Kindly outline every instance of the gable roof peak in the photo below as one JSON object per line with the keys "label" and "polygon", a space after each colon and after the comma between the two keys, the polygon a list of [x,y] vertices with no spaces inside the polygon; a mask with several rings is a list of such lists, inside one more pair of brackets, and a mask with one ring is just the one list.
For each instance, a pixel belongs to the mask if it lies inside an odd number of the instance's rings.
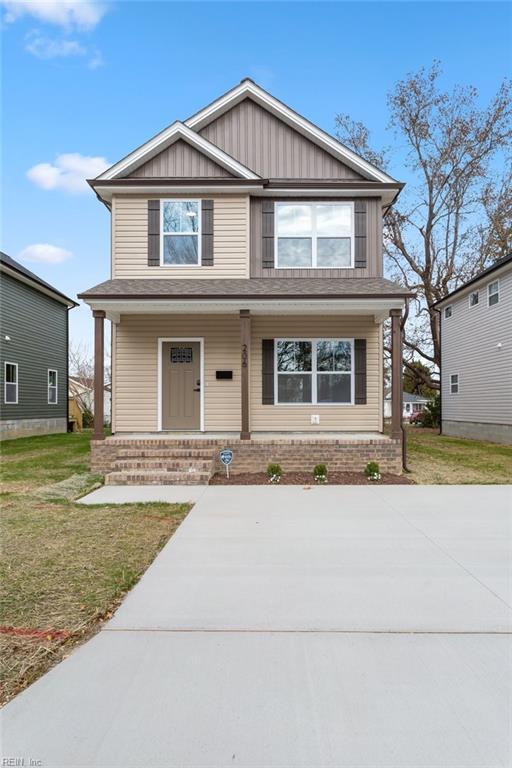
{"label": "gable roof peak", "polygon": [[198,112],[194,114],[185,121],[186,125],[195,131],[199,131],[204,127],[242,101],[247,98],[251,99],[326,151],[334,157],[347,165],[368,180],[386,183],[393,183],[399,186],[400,182],[354,152],[328,133],[304,117],[268,92],[250,78],[246,77],[236,86],[232,88]]}

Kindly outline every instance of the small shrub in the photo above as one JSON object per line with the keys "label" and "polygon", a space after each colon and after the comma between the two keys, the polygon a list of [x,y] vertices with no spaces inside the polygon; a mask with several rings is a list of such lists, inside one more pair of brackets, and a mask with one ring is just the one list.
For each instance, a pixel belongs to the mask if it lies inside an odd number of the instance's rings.
{"label": "small shrub", "polygon": [[373,481],[381,479],[379,464],[372,461],[367,464],[365,469],[365,473],[368,479]]}
{"label": "small shrub", "polygon": [[82,425],[83,429],[89,429],[93,427],[94,419],[92,412],[89,410],[84,410],[82,416]]}
{"label": "small shrub", "polygon": [[317,464],[314,468],[313,473],[315,481],[319,483],[327,483],[327,468],[325,464]]}
{"label": "small shrub", "polygon": [[282,475],[282,469],[280,465],[274,463],[270,463],[267,468],[267,474],[269,478],[269,483],[279,483]]}
{"label": "small shrub", "polygon": [[440,395],[438,393],[432,400],[427,403],[423,412],[422,413],[422,417],[421,426],[434,428],[439,427],[440,423],[441,409]]}

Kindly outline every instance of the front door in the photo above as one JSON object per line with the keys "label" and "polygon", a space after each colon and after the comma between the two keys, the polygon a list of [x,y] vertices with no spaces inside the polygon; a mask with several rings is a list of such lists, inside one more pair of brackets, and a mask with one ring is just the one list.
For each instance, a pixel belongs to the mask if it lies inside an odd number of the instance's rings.
{"label": "front door", "polygon": [[171,341],[162,343],[162,429],[167,430],[200,430],[201,395],[200,364],[200,343],[183,341],[175,342]]}

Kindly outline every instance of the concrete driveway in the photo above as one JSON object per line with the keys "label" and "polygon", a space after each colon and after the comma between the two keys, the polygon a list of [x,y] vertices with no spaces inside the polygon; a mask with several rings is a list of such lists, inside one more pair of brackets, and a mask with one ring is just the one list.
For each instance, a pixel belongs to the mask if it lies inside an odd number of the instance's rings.
{"label": "concrete driveway", "polygon": [[3,755],[41,761],[42,767],[63,766],[202,768],[237,766],[256,768],[438,768],[509,768],[512,762],[510,721],[512,716],[510,635],[512,628],[511,541],[512,489],[504,487],[314,487],[208,487],[176,534],[103,631],[4,708]]}

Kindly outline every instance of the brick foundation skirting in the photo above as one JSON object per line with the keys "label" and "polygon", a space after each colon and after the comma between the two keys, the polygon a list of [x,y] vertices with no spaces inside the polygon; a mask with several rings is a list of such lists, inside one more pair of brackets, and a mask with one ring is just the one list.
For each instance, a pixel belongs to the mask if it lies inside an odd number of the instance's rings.
{"label": "brick foundation skirting", "polygon": [[220,470],[222,466],[218,457],[218,451],[222,448],[231,447],[234,455],[233,462],[230,466],[230,472],[235,473],[265,471],[269,462],[281,464],[283,471],[304,471],[311,472],[316,463],[325,463],[329,471],[362,471],[368,462],[377,461],[382,473],[400,474],[402,470],[402,449],[400,440],[388,438],[379,440],[331,439],[302,439],[284,438],[263,440],[257,439],[248,440],[232,439],[156,439],[120,438],[114,436],[101,441],[91,441],[91,471],[100,474],[106,474],[113,470],[120,449],[136,448],[141,451],[166,448],[169,452],[172,448],[207,449],[216,453],[216,469]]}

